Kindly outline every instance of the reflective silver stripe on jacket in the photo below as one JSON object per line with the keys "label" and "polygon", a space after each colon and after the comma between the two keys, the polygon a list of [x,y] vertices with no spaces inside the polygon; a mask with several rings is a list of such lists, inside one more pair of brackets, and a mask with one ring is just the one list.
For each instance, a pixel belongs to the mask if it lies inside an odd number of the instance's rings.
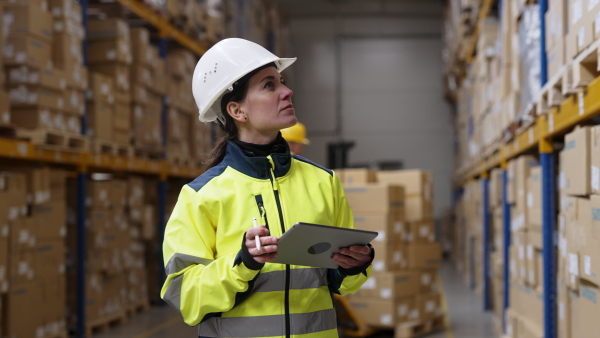
{"label": "reflective silver stripe on jacket", "polygon": [[[167,275],[177,273],[186,268],[192,265],[202,264],[203,265],[207,265],[214,260],[206,259],[185,254],[175,253],[170,259],[165,268]],[[183,275],[180,275],[173,278],[170,283],[163,297],[166,302],[178,311],[180,311],[181,297],[181,290],[183,279]]]}
{"label": "reflective silver stripe on jacket", "polygon": [[180,253],[175,253],[169,260],[165,267],[165,270],[168,275],[178,272],[186,268],[191,265],[196,265],[198,264],[207,265],[213,261],[215,261],[211,259],[207,259],[189,255]]}
{"label": "reflective silver stripe on jacket", "polygon": [[[280,315],[247,317],[233,317],[229,318],[221,317],[214,317],[198,325],[198,335],[205,337],[262,337],[285,336],[285,314]],[[332,308],[325,310],[299,314],[290,314],[291,324],[291,335],[297,335],[320,332],[337,328],[337,323],[335,309]]]}
{"label": "reflective silver stripe on jacket", "polygon": [[[321,268],[303,268],[299,269],[290,269],[290,289],[294,290],[305,289],[313,289],[328,285],[327,274],[327,269]],[[285,291],[285,278],[286,270],[281,271],[273,271],[259,274],[253,288],[253,292],[260,292]]]}

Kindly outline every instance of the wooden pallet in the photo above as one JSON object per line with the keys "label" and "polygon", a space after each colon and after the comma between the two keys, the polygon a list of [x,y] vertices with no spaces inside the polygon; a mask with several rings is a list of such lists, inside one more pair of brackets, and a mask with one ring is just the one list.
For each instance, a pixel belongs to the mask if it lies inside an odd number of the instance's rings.
{"label": "wooden pallet", "polygon": [[91,143],[91,152],[99,154],[105,154],[109,155],[127,157],[131,157],[133,153],[131,148],[129,145],[125,145],[106,140],[98,139],[93,139]]}
{"label": "wooden pallet", "polygon": [[395,327],[394,336],[396,338],[410,338],[421,337],[428,334],[441,329],[445,326],[444,316],[440,316],[433,319],[425,321],[415,322],[408,322],[400,324]]}
{"label": "wooden pallet", "polygon": [[189,167],[195,165],[196,161],[192,159],[190,155],[180,154],[169,154],[167,157],[167,161],[172,164],[182,166],[187,166]]}
{"label": "wooden pallet", "polygon": [[146,299],[140,303],[132,305],[131,305],[126,309],[128,317],[131,317],[135,315],[146,311],[150,309],[150,304],[148,300]]}
{"label": "wooden pallet", "polygon": [[537,110],[538,114],[543,115],[549,112],[553,108],[559,106],[565,99],[565,95],[569,95],[569,83],[570,69],[571,65],[569,64],[563,66],[544,86],[540,91],[540,95],[537,104]]}
{"label": "wooden pallet", "polygon": [[571,72],[572,80],[570,89],[572,93],[577,93],[582,90],[585,90],[592,81],[600,75],[599,67],[600,65],[598,54],[600,47],[600,39],[599,39],[583,50],[573,61],[571,67]]}
{"label": "wooden pallet", "polygon": [[133,153],[135,157],[137,157],[152,160],[158,160],[163,158],[163,151],[162,147],[143,147],[138,146],[134,147],[133,152]]}
{"label": "wooden pallet", "polygon": [[127,314],[124,310],[105,317],[98,319],[94,321],[89,321],[86,325],[86,337],[92,337],[94,334],[108,331],[112,327],[125,324],[127,321]]}
{"label": "wooden pallet", "polygon": [[43,129],[30,130],[17,128],[15,131],[15,135],[17,139],[27,140],[29,141],[38,147],[56,150],[65,150],[82,152],[84,151],[88,151],[89,147],[89,140],[87,136],[68,132]]}

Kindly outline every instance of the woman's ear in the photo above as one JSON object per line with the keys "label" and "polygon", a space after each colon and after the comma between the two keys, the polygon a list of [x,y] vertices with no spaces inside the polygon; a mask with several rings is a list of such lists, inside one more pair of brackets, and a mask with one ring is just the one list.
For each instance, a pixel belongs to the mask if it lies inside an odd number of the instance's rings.
{"label": "woman's ear", "polygon": [[246,122],[248,119],[247,115],[242,111],[240,103],[231,101],[233,102],[228,103],[226,107],[227,109],[227,113],[235,120],[241,122]]}

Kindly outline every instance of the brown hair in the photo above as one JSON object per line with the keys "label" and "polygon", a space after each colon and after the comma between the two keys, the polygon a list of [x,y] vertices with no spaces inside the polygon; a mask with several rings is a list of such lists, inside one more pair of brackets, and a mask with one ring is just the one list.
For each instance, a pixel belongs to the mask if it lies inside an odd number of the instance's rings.
{"label": "brown hair", "polygon": [[247,74],[233,84],[233,90],[224,94],[221,100],[221,111],[224,117],[225,123],[223,124],[219,119],[217,121],[220,127],[228,135],[216,141],[217,143],[211,152],[207,164],[207,170],[219,164],[223,159],[225,155],[228,142],[237,138],[238,136],[238,130],[233,118],[227,113],[227,106],[229,102],[242,102],[246,98],[248,87],[248,83],[250,78],[260,71],[268,67],[276,67],[275,63],[270,63],[260,67]]}

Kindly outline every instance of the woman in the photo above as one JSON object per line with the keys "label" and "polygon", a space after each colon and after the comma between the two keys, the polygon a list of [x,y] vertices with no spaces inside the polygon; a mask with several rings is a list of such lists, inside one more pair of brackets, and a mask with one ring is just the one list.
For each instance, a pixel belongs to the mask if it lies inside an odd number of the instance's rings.
{"label": "woman", "polygon": [[[199,337],[288,337],[308,334],[315,337],[337,337],[336,317],[330,294],[355,292],[368,278],[374,253],[369,246],[352,246],[331,257],[341,268],[327,269],[269,263],[276,257],[278,238],[297,221],[343,227],[353,227],[353,217],[338,179],[333,172],[298,156],[292,156],[279,130],[293,125],[297,122],[290,89],[286,87],[279,73],[296,60],[278,58],[257,44],[241,39],[226,39],[213,46],[199,61],[194,72],[192,88],[202,122],[217,121],[229,135],[216,146],[207,171],[183,188],[165,230],[163,250],[167,278],[161,293],[162,298],[178,310],[188,325],[199,325]],[[253,227],[254,216],[259,220],[260,227]],[[261,243],[257,247],[256,235]]]}

